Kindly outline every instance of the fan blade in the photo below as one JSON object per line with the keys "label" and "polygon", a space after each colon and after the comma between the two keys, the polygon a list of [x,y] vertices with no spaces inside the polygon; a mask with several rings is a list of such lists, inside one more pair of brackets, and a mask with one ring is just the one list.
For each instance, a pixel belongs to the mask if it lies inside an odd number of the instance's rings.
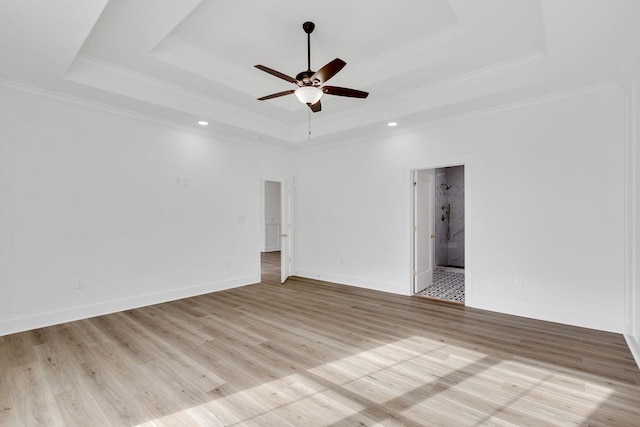
{"label": "fan blade", "polygon": [[291,94],[295,92],[295,90],[287,90],[289,91],[285,91],[269,95],[259,98],[257,99],[261,101],[271,99],[287,95]]}
{"label": "fan blade", "polygon": [[368,92],[361,91],[353,89],[340,87],[330,86],[325,86],[321,88],[323,92],[327,94],[347,97],[362,98],[367,98]]}
{"label": "fan blade", "polygon": [[255,65],[255,67],[261,70],[291,83],[297,84],[297,81],[293,78],[285,74],[272,69],[262,65]]}
{"label": "fan blade", "polygon": [[320,100],[314,104],[310,105],[309,108],[310,108],[312,112],[317,112],[321,111],[321,102]]}
{"label": "fan blade", "polygon": [[341,70],[346,64],[342,59],[337,58],[332,61],[324,66],[319,70],[311,77],[311,81],[319,80],[321,84],[326,82]]}

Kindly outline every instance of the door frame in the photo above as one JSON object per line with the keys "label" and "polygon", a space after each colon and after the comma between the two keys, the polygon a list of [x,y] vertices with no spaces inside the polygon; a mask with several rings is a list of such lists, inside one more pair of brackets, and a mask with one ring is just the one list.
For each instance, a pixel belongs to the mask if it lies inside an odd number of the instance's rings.
{"label": "door frame", "polygon": [[479,179],[475,176],[472,164],[473,153],[461,153],[448,156],[436,157],[414,167],[409,170],[410,182],[409,224],[410,240],[411,248],[410,252],[408,290],[410,295],[414,295],[414,285],[413,272],[415,268],[415,234],[413,230],[414,223],[415,203],[413,192],[413,182],[414,173],[419,170],[426,170],[457,166],[464,166],[465,208],[465,306],[474,306],[473,286],[474,280],[476,253],[473,246],[475,233],[474,224],[475,200],[479,200],[476,193]]}
{"label": "door frame", "polygon": [[[260,189],[260,216],[258,226],[258,231],[262,240],[259,246],[259,254],[262,253],[263,242],[265,233],[264,215],[265,209],[265,183],[268,181],[280,183],[281,213],[280,211],[281,235],[286,234],[288,240],[288,245],[280,244],[281,252],[281,283],[284,283],[289,276],[293,274],[294,263],[293,248],[294,226],[294,196],[293,191],[294,177],[291,175],[285,175],[265,173],[261,177],[259,181]],[[258,265],[259,277],[262,277],[261,257],[258,255]],[[288,251],[288,254],[284,253]]]}

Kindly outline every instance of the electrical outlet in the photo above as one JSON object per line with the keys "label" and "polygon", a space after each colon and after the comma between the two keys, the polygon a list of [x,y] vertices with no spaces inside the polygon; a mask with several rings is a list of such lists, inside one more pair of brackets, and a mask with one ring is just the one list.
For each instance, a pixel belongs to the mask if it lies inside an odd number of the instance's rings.
{"label": "electrical outlet", "polygon": [[515,279],[515,285],[517,286],[521,286],[523,281],[522,276],[516,276]]}
{"label": "electrical outlet", "polygon": [[77,280],[75,283],[75,289],[79,290],[80,289],[84,289],[85,285],[84,281],[80,280]]}

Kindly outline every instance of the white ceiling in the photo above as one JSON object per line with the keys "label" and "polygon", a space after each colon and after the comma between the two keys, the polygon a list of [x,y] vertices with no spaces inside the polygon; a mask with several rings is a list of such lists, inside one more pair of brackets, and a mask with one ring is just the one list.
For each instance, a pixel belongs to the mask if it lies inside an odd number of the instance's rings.
{"label": "white ceiling", "polygon": [[[640,0],[398,0],[391,2],[328,0],[319,3],[303,0],[109,0],[3,0],[0,4],[0,77],[5,83],[33,87],[107,105],[193,128],[199,119],[211,122],[206,131],[260,144],[272,144],[293,148],[341,140],[388,130],[385,123],[393,119],[401,124],[395,131],[436,120],[509,103],[619,80],[640,48]],[[366,100],[325,95],[322,112],[312,113],[292,95],[260,103],[255,98],[296,87],[253,67],[258,63],[292,76],[306,69],[306,36],[301,23],[312,20],[317,26],[311,37],[311,66],[316,70],[338,56],[348,63],[329,83],[371,92]],[[308,141],[309,117],[313,136]]]}

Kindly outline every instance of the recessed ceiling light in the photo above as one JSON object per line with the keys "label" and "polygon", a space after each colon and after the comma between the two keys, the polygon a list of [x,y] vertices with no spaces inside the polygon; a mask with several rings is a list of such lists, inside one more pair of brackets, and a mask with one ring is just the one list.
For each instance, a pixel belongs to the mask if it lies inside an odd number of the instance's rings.
{"label": "recessed ceiling light", "polygon": [[206,121],[202,120],[197,122],[199,123],[198,124],[202,126],[208,126],[209,123]]}
{"label": "recessed ceiling light", "polygon": [[396,122],[389,122],[387,125],[387,126],[392,127],[394,127],[398,125],[398,123]]}

